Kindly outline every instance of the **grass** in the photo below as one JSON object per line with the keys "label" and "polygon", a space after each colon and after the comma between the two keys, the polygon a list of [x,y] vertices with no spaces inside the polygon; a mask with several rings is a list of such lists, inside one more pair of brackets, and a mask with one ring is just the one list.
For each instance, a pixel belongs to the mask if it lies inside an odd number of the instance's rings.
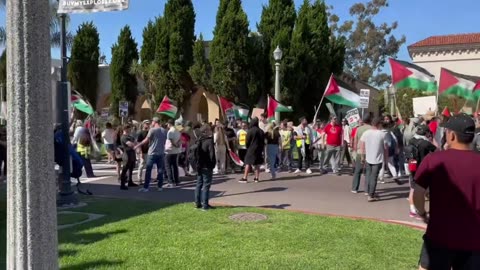
{"label": "grass", "polygon": [[89,218],[88,214],[78,213],[59,213],[57,216],[57,224],[59,225],[63,225],[72,224],[84,221],[88,219]]}
{"label": "grass", "polygon": [[[361,220],[356,220],[308,215],[280,210],[268,210],[252,208],[221,208],[207,212],[198,211],[188,204],[167,205],[144,201],[89,198],[87,207],[75,209],[75,212],[83,212],[101,214],[106,216],[97,220],[59,231],[59,243],[61,269],[240,269],[415,269],[421,243],[421,232],[401,226]],[[227,219],[230,215],[246,211],[267,214],[268,220],[254,223],[237,223]],[[0,220],[0,225],[5,224],[4,220]],[[4,234],[0,239],[4,241]]]}

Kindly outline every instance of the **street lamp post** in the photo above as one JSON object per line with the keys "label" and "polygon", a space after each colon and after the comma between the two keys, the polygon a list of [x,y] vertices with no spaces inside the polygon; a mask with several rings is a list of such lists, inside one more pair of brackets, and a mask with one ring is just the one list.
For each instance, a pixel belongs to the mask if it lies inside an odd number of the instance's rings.
{"label": "street lamp post", "polygon": [[[278,45],[273,54],[274,55],[275,65],[275,99],[279,102],[281,101],[280,86],[280,62],[282,58],[283,54],[283,53],[279,46]],[[279,112],[275,112],[275,119],[277,124],[281,123],[280,122],[280,114]]]}
{"label": "street lamp post", "polygon": [[71,164],[69,150],[70,139],[69,132],[69,102],[67,72],[67,50],[66,27],[66,14],[61,14],[61,57],[62,63],[60,81],[57,82],[56,98],[55,102],[56,106],[56,121],[59,122],[62,133],[63,140],[62,151],[65,153],[62,167],[60,167],[59,180],[58,178],[59,186],[59,195],[57,201],[57,205],[69,205],[78,203],[76,196],[71,187]]}

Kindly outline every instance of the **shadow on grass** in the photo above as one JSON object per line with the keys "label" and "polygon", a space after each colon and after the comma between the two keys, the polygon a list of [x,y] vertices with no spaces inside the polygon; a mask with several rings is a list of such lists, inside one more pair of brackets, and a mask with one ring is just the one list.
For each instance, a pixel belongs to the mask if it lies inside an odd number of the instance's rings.
{"label": "shadow on grass", "polygon": [[97,261],[92,261],[74,265],[70,265],[67,267],[61,267],[61,269],[75,270],[94,269],[101,267],[110,267],[108,268],[118,267],[123,264],[123,261],[111,261],[103,260],[99,260]]}

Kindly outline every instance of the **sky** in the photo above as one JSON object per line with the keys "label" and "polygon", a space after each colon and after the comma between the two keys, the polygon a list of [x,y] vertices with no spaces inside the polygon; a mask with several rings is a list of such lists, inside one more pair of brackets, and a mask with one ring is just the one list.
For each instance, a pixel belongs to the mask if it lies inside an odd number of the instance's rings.
{"label": "sky", "polygon": [[[399,27],[395,32],[396,36],[406,35],[407,43],[401,48],[398,58],[405,60],[410,60],[407,50],[407,46],[430,36],[435,35],[466,33],[480,32],[476,18],[480,9],[480,0],[390,0],[390,6],[382,11],[376,18],[376,22],[389,22],[398,21]],[[142,41],[142,30],[149,20],[163,14],[164,7],[166,0],[130,0],[130,6],[128,10],[119,12],[96,13],[88,14],[72,14],[69,30],[75,32],[82,22],[93,21],[97,27],[100,34],[100,47],[101,53],[106,55],[109,62],[111,54],[111,47],[116,41],[121,28],[129,24],[140,49]],[[219,0],[192,0],[195,8],[196,16],[195,34],[203,33],[205,40],[212,39]],[[243,0],[243,6],[250,22],[250,31],[256,31],[256,25],[260,19],[263,5],[267,4],[269,0]],[[334,6],[334,13],[338,15],[342,21],[350,18],[349,7],[356,2],[367,2],[363,0],[326,0],[326,4]],[[52,49],[52,58],[59,58],[59,49]],[[303,0],[294,0],[298,10]],[[4,10],[0,15],[0,20],[4,23],[5,19]]]}

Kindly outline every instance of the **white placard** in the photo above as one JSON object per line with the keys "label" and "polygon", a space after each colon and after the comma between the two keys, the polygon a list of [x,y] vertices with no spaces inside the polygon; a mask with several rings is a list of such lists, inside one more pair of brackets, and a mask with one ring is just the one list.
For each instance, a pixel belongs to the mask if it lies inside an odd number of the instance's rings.
{"label": "white placard", "polygon": [[414,116],[416,117],[420,115],[421,116],[425,115],[428,111],[433,111],[433,112],[437,111],[437,103],[436,96],[428,96],[424,97],[412,98]]}
{"label": "white placard", "polygon": [[129,0],[60,0],[57,13],[61,14],[70,13],[83,13],[102,12],[119,11],[128,9],[129,5]]}
{"label": "white placard", "polygon": [[360,116],[359,112],[357,108],[354,108],[354,109],[347,111],[346,115],[345,119],[346,118],[350,127],[353,128],[358,126],[360,120]]}
{"label": "white placard", "polygon": [[360,89],[360,108],[368,108],[369,106],[370,94],[370,90],[368,89]]}

